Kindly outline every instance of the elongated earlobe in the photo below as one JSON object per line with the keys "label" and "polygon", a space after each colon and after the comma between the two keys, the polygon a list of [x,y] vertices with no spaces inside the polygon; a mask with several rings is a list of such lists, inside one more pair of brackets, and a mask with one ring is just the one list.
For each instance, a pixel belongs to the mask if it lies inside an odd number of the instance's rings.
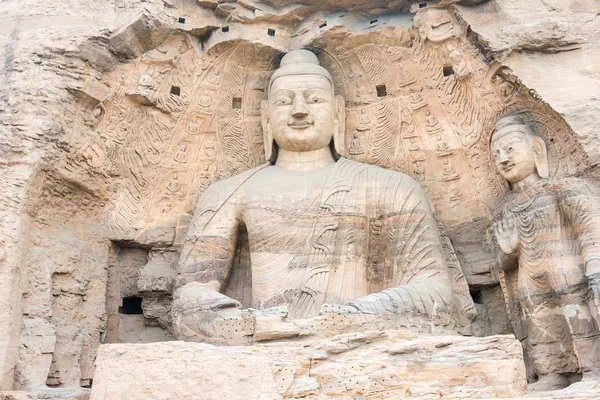
{"label": "elongated earlobe", "polygon": [[549,170],[547,153],[547,149],[544,140],[541,138],[536,136],[532,138],[532,146],[534,153],[534,160],[537,171],[540,177],[544,178],[548,178],[549,174]]}
{"label": "elongated earlobe", "polygon": [[273,141],[273,137],[269,126],[268,113],[268,101],[264,99],[261,103],[261,118],[263,133],[264,141],[265,157],[267,162],[274,163],[276,158],[275,149]]}
{"label": "elongated earlobe", "polygon": [[335,96],[335,110],[336,114],[334,117],[334,123],[333,130],[334,128],[333,138],[335,154],[333,155],[337,158],[344,156],[345,138],[345,104],[344,100],[342,96]]}

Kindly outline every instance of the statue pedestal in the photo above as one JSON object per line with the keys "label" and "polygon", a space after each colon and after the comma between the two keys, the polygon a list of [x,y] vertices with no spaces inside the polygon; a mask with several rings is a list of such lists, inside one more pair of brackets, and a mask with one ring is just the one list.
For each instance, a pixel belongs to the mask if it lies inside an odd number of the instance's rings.
{"label": "statue pedestal", "polygon": [[167,342],[148,344],[109,344],[101,346],[98,353],[91,400],[110,399],[258,399],[262,400],[303,397],[324,399],[429,397],[442,398],[475,398],[520,397],[526,393],[526,382],[521,345],[512,336],[502,335],[482,338],[455,336],[431,336],[419,335],[406,331],[380,331],[373,332],[342,334],[329,339],[310,339],[243,346],[215,346],[201,343]]}

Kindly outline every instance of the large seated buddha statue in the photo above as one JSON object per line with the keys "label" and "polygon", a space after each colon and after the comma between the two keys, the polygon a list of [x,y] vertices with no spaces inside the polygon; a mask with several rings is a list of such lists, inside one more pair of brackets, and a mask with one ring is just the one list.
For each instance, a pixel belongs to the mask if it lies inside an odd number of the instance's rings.
{"label": "large seated buddha statue", "polygon": [[[447,238],[440,235],[428,197],[418,183],[405,174],[343,158],[345,105],[341,97],[335,95],[332,77],[312,52],[298,49],[287,54],[270,80],[267,100],[261,105],[267,164],[209,186],[197,205],[180,258],[172,311],[175,336],[183,340],[235,344],[252,342],[257,319],[278,315],[287,321],[308,320],[328,317],[356,319],[374,323],[373,328],[384,329],[406,327],[429,332],[465,332],[473,316],[473,306],[463,274],[449,269],[447,260],[451,247]],[[240,301],[224,295],[230,277],[240,231],[247,230],[251,262],[252,308],[242,309]]]}

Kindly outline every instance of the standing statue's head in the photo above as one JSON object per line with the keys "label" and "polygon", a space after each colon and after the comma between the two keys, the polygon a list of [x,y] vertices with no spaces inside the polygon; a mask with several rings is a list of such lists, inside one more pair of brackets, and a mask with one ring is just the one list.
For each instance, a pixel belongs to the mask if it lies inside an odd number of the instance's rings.
{"label": "standing statue's head", "polygon": [[497,169],[504,178],[513,185],[521,182],[528,178],[531,180],[535,180],[548,177],[548,165],[546,145],[541,137],[537,136],[529,125],[526,125],[520,115],[514,114],[502,118],[496,123],[496,127],[491,139],[491,151]]}
{"label": "standing statue's head", "polygon": [[277,157],[277,148],[298,152],[317,150],[331,145],[336,157],[343,155],[345,122],[344,99],[340,96],[335,96],[332,78],[328,71],[321,66],[317,58],[312,52],[305,50],[296,50],[288,53],[282,58],[279,69],[272,75],[268,88],[268,100],[262,102],[262,122],[265,140],[265,153],[266,159],[274,162]]}

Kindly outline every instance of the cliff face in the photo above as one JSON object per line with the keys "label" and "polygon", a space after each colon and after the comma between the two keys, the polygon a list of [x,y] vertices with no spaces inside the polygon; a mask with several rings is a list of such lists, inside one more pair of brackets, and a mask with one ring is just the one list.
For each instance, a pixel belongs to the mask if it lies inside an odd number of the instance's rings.
{"label": "cliff face", "polygon": [[[283,52],[305,46],[319,51],[322,63],[330,70],[347,103],[347,157],[406,172],[422,183],[431,199],[473,291],[484,290],[484,299],[497,289],[493,249],[489,237],[489,211],[507,189],[495,173],[486,148],[495,119],[504,112],[522,109],[532,112],[549,144],[555,176],[582,173],[598,178],[600,143],[595,129],[600,119],[600,22],[598,1],[442,1],[442,9],[433,8],[436,2],[372,1],[286,1],[65,1],[11,0],[0,3],[0,252],[0,390],[41,388],[90,386],[97,348],[101,342],[169,340],[170,283],[179,245],[195,201],[207,185],[263,163],[260,103],[265,97],[264,87]],[[499,333],[509,328],[498,301],[480,306],[480,334]],[[235,264],[242,268],[249,263],[242,244]],[[122,299],[144,299],[140,309],[133,304],[129,311]]]}
{"label": "cliff face", "polygon": [[597,165],[599,160],[598,131],[600,100],[597,94],[600,87],[600,77],[598,73],[600,22],[598,16],[600,5],[595,1],[534,1],[522,2],[506,0],[488,2],[477,7],[458,7],[460,11],[492,58],[511,68],[524,84],[536,90],[551,107],[562,115],[576,133],[592,164]]}

